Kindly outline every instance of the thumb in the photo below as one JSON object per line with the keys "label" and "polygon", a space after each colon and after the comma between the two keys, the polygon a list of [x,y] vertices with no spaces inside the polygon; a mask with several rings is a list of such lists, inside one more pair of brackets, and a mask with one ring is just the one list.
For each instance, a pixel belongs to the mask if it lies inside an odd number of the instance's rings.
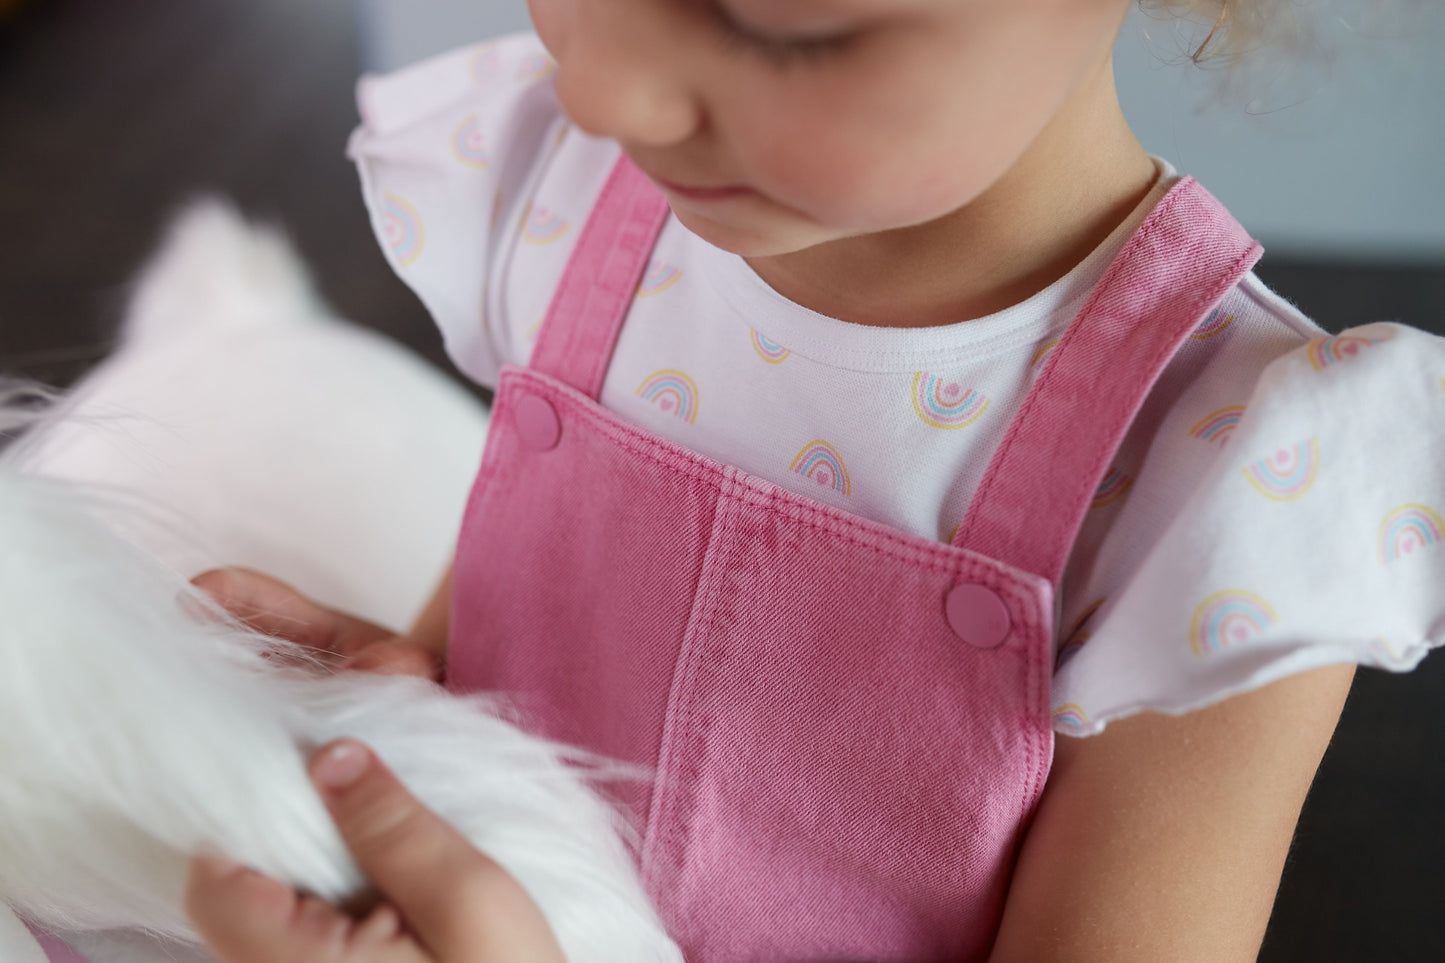
{"label": "thumb", "polygon": [[524,933],[530,940],[549,933],[544,917],[520,886],[501,866],[474,848],[470,841],[419,802],[365,745],[345,738],[326,745],[312,757],[310,771],[337,826],[363,873],[400,912],[417,940],[438,960],[520,958],[505,949]]}

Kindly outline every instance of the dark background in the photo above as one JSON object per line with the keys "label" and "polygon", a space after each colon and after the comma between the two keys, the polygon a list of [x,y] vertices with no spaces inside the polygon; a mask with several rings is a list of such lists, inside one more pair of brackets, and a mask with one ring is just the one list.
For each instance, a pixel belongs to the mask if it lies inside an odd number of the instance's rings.
{"label": "dark background", "polygon": [[[107,353],[132,278],[172,211],[198,191],[222,191],[251,213],[286,225],[337,313],[399,339],[449,372],[438,335],[418,301],[396,280],[372,238],[353,169],[342,153],[356,118],[351,89],[357,72],[357,28],[350,0],[33,0],[8,17],[3,11],[20,0],[0,0],[0,370],[64,385],[72,382]],[[1445,656],[1434,656],[1406,677],[1362,670],[1303,814],[1261,961],[1445,961],[1445,721]],[[1401,320],[1445,334],[1445,264],[1404,266],[1294,262],[1266,255],[1258,272],[1267,282],[1330,330],[1374,320]]]}

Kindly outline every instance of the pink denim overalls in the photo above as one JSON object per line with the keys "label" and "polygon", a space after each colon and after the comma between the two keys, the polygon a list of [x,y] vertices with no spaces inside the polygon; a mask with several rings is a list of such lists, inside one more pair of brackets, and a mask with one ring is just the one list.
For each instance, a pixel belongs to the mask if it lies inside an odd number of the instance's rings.
{"label": "pink denim overalls", "polygon": [[[596,403],[614,345],[668,208],[657,190],[625,159],[616,166],[583,233],[539,336],[530,368],[509,366],[502,372],[483,463],[468,505],[456,560],[449,684],[454,690],[498,689],[514,694],[527,722],[542,734],[656,770],[654,781],[614,793],[642,831],[641,870],[647,890],[690,963],[973,960],[985,958],[994,940],[1018,844],[1047,777],[1052,755],[1049,697],[1058,583],[1085,510],[1142,400],[1178,347],[1262,253],[1234,221],[1192,178],[1178,183],[1128,242],[1069,329],[1005,436],[951,546],[847,514],[703,457],[619,419]],[[46,940],[53,960],[72,959],[58,941]]]}
{"label": "pink denim overalls", "polygon": [[639,869],[663,920],[691,963],[822,960],[931,961],[984,959],[994,940],[1019,842],[1048,775],[1053,747],[1049,701],[1058,582],[1084,513],[1138,407],[1179,346],[1260,256],[1261,247],[1192,178],[1180,181],[1134,234],[1069,329],[1002,441],[952,545],[928,541],[810,500],[628,424],[597,404],[611,353],[668,208],[656,189],[624,157],[594,208],[543,325],[530,367],[507,366],[501,376],[483,462],[470,498],[456,560],[449,684],[456,690],[495,689],[515,694],[527,722],[549,736],[656,770],[654,781],[615,794],[643,830]]}

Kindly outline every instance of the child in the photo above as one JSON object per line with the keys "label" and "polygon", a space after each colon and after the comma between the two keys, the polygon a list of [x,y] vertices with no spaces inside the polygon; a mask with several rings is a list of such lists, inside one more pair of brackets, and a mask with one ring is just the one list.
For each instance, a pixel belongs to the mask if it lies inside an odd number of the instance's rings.
{"label": "child", "polygon": [[[642,829],[641,872],[688,960],[1252,960],[1260,944],[1294,824],[1358,663],[1406,671],[1443,637],[1442,440],[1423,428],[1445,411],[1445,345],[1409,327],[1377,323],[1331,339],[1249,273],[1261,251],[1206,192],[1140,147],[1117,107],[1109,53],[1129,0],[532,0],[537,32],[456,52],[361,86],[362,126],[351,143],[375,226],[395,268],[435,315],[460,370],[498,392],[488,441],[450,579],[412,634],[368,648],[370,665],[419,648],[446,653],[449,686],[513,691],[540,732],[657,769],[657,780],[620,799]],[[1218,46],[1263,0],[1201,1]]]}

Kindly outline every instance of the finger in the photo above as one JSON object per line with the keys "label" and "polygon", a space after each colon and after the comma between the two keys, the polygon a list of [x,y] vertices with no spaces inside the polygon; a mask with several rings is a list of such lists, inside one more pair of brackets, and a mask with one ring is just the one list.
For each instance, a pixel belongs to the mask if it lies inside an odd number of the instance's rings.
{"label": "finger", "polygon": [[241,567],[228,567],[204,572],[191,580],[194,586],[208,594],[224,609],[258,632],[349,657],[369,643],[395,635],[388,629],[325,607],[298,592],[288,584],[265,574]]}
{"label": "finger", "polygon": [[347,961],[382,963],[431,963],[415,942],[401,932],[400,920],[394,908],[382,905],[360,924],[317,897],[301,897],[285,885],[226,860],[201,855],[193,861],[184,905],[204,940],[223,963],[325,963]]}
{"label": "finger", "polygon": [[439,959],[510,960],[535,958],[533,947],[556,945],[544,917],[529,896],[502,867],[475,849],[465,837],[420,804],[366,747],[352,740],[340,740],[323,748],[312,757],[311,772],[342,834],[364,874],[397,908],[421,944]]}
{"label": "finger", "polygon": [[251,871],[231,861],[209,856],[198,856],[192,863],[184,899],[184,908],[205,941],[225,963],[255,963],[286,960],[282,947],[288,923],[297,907],[297,894],[283,884]]}
{"label": "finger", "polygon": [[380,640],[362,647],[344,665],[345,669],[388,675],[407,675],[427,678],[440,683],[444,678],[444,665],[441,657],[431,649],[419,643],[398,640]]}

